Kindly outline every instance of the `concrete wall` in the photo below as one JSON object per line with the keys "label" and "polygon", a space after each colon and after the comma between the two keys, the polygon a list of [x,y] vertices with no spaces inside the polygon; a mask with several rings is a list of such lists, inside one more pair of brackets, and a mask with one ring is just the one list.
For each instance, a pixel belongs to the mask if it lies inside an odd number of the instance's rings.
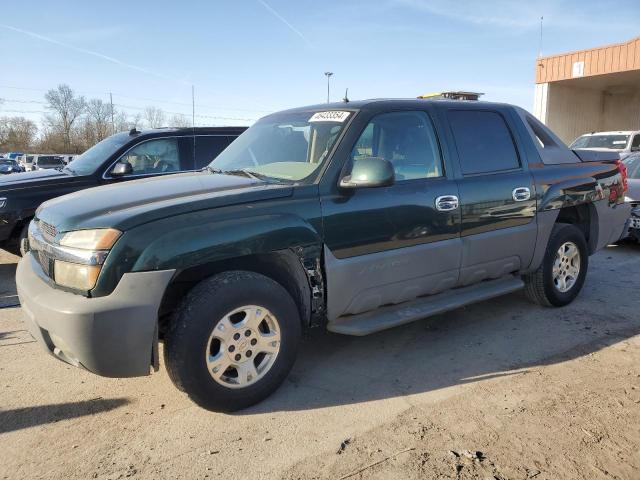
{"label": "concrete wall", "polygon": [[586,88],[579,88],[574,85],[564,85],[560,83],[545,83],[536,85],[534,104],[534,114],[568,144],[582,134],[594,131],[621,130],[640,130],[640,87],[614,93],[600,89]]}
{"label": "concrete wall", "polygon": [[604,93],[603,130],[640,130],[640,87],[632,91],[613,93]]}

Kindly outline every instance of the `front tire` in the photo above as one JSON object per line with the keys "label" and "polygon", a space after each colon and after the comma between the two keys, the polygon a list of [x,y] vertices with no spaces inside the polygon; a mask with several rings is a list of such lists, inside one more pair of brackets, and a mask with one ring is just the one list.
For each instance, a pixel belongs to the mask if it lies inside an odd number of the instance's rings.
{"label": "front tire", "polygon": [[556,224],[553,228],[542,263],[537,271],[524,276],[525,284],[525,293],[530,300],[541,305],[559,307],[571,303],[577,296],[581,290],[585,280],[588,267],[588,247],[582,231],[574,225],[566,224]]}
{"label": "front tire", "polygon": [[259,402],[276,390],[288,374],[294,363],[301,334],[301,322],[296,304],[286,290],[278,283],[264,275],[243,271],[229,271],[203,280],[190,291],[182,303],[165,336],[164,356],[168,374],[175,385],[203,408],[214,411],[233,411],[245,408]]}
{"label": "front tire", "polygon": [[20,256],[24,257],[30,250],[29,245],[28,236],[28,232],[29,222],[28,222],[22,229],[20,234],[18,238],[18,249]]}

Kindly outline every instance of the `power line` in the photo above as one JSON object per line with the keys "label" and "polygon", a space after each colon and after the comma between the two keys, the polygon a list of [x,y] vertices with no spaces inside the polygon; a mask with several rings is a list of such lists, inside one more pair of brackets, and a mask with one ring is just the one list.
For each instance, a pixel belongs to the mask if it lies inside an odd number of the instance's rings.
{"label": "power line", "polygon": [[[221,120],[250,121],[255,121],[257,117],[231,117],[216,115],[210,115],[196,114],[192,112],[193,117]],[[46,102],[34,100],[23,100],[2,98],[8,103],[29,104],[48,105],[48,103]],[[111,103],[112,107],[117,107],[122,109],[126,109],[139,111],[143,111],[149,107],[144,107],[115,103]],[[30,111],[8,110],[1,109],[0,112],[23,113],[51,113],[44,111]],[[179,115],[188,116],[188,113],[183,112],[169,111],[163,110],[163,113],[174,115]]]}
{"label": "power line", "polygon": [[[84,95],[98,95],[108,97],[111,93],[113,96],[137,100],[158,103],[171,104],[191,107],[191,103],[157,99],[146,97],[138,97],[116,92],[83,91],[82,91],[74,90],[78,93]],[[268,110],[256,109],[251,109],[232,107],[216,106],[204,104],[197,104],[198,108],[202,108],[233,111],[240,111],[262,113],[272,113],[275,109]],[[4,85],[0,85],[0,88],[29,91],[48,92],[50,89],[45,89]]]}
{"label": "power line", "polygon": [[[217,120],[244,121],[249,122],[256,121],[255,117],[251,118],[231,117],[211,115],[195,114],[194,117],[199,118]],[[0,113],[18,113],[41,114],[46,114],[51,112],[40,110],[24,110],[10,109],[12,110],[1,109]],[[133,110],[144,111],[146,107],[138,107],[114,103],[114,107],[118,107],[124,109],[129,109]],[[187,117],[189,115],[183,112],[164,111],[163,109],[163,113],[173,115],[179,115]],[[38,103],[45,104],[44,102],[40,102]]]}

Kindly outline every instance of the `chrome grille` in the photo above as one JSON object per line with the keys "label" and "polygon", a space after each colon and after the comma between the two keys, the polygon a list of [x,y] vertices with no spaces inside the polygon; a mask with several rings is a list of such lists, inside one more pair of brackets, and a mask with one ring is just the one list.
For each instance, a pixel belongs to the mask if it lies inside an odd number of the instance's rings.
{"label": "chrome grille", "polygon": [[57,231],[55,226],[49,224],[41,220],[38,220],[37,225],[42,234],[44,235],[46,239],[50,241],[55,238],[56,234],[57,236]]}

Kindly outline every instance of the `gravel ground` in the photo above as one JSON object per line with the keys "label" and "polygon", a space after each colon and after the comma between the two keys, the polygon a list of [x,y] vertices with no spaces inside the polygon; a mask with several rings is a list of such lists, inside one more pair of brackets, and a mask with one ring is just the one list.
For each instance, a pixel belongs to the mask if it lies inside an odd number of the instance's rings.
{"label": "gravel ground", "polygon": [[62,478],[66,479],[169,478],[328,478],[347,479],[372,478],[543,479],[639,479],[640,473],[640,325],[638,289],[640,278],[640,246],[612,246],[592,257],[587,283],[579,299],[564,309],[546,309],[530,304],[518,293],[370,336],[356,339],[316,331],[306,338],[294,371],[279,391],[260,405],[232,415],[210,413],[195,406],[172,386],[163,368],[151,377],[124,380],[101,378],[66,365],[45,354],[25,330],[15,294],[15,257],[0,253],[0,311],[0,479]]}

